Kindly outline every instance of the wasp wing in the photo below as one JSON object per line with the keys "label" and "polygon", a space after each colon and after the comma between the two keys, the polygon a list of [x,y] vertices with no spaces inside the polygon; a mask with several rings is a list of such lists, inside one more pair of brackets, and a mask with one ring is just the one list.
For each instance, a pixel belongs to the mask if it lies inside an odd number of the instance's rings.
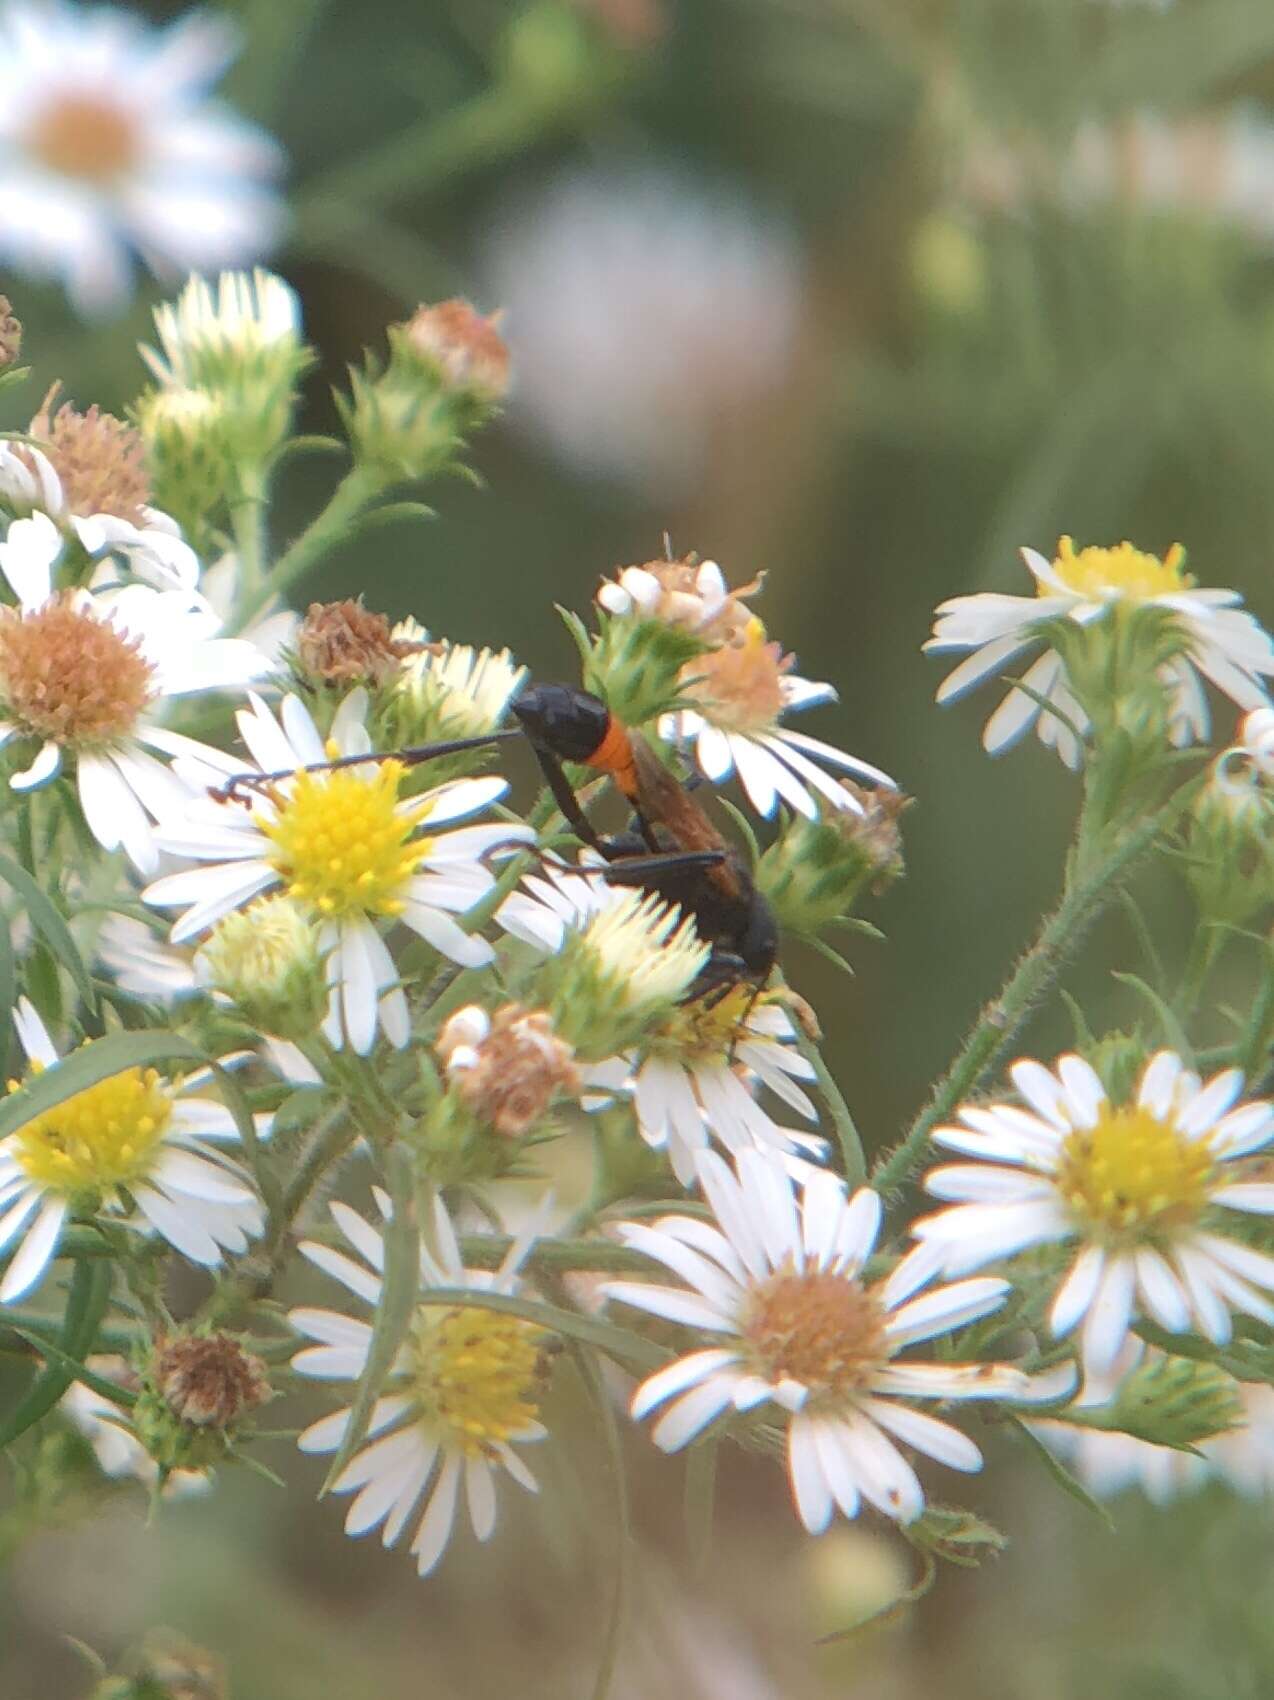
{"label": "wasp wing", "polygon": [[649,826],[662,830],[678,849],[691,852],[719,852],[721,859],[705,867],[705,875],[725,896],[741,897],[745,894],[732,848],[687,790],[663,764],[640,734],[632,733],[630,737],[637,784],[637,808]]}

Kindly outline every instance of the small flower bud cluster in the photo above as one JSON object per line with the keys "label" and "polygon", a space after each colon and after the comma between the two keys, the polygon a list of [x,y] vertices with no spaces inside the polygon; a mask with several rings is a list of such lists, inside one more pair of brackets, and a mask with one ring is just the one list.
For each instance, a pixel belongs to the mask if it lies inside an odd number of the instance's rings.
{"label": "small flower bud cluster", "polygon": [[0,373],[15,366],[20,356],[22,340],[22,326],[13,311],[10,302],[6,296],[0,293]]}

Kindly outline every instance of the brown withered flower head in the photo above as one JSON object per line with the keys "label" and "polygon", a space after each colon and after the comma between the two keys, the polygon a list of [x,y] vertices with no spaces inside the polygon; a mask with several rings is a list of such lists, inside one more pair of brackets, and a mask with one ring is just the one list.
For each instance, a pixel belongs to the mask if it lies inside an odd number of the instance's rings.
{"label": "brown withered flower head", "polygon": [[173,1415],[182,1422],[197,1427],[228,1429],[272,1396],[264,1364],[227,1333],[217,1332],[210,1334],[177,1335],[157,1340],[150,1370],[151,1379]]}
{"label": "brown withered flower head", "polygon": [[0,293],[0,370],[16,364],[21,351],[22,327],[12,310],[11,304],[6,296]]}
{"label": "brown withered flower head", "polygon": [[453,298],[433,306],[421,305],[402,328],[404,342],[413,352],[435,366],[446,389],[466,393],[485,403],[497,403],[506,395],[509,385],[510,352],[498,329],[500,314],[483,315],[465,299]]}
{"label": "brown withered flower head", "polygon": [[547,1112],[558,1096],[578,1097],[583,1085],[572,1047],[557,1036],[547,1011],[530,1011],[516,1003],[508,1003],[489,1015],[477,1005],[458,1010],[444,1025],[435,1043],[445,1067],[449,1083],[475,1118],[507,1138],[518,1138],[528,1132]]}
{"label": "brown withered flower head", "polygon": [[151,492],[143,440],[137,429],[94,405],[82,413],[68,404],[57,405],[56,398],[61,383],[54,382],[28,428],[59,476],[69,512],[77,518],[106,513],[135,526],[145,524],[144,508],[149,504]]}
{"label": "brown withered flower head", "polygon": [[424,647],[420,643],[394,639],[387,616],[366,609],[360,600],[349,599],[327,603],[312,603],[298,630],[294,646],[295,667],[304,680],[317,686],[379,685],[396,672],[401,662]]}

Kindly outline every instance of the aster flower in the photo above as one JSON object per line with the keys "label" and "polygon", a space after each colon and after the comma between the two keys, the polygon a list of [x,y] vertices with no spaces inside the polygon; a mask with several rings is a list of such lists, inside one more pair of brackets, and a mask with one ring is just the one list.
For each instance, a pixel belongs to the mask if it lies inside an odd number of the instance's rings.
{"label": "aster flower", "polygon": [[[684,1186],[693,1183],[695,1154],[715,1135],[731,1152],[755,1143],[790,1156],[823,1152],[824,1141],[777,1124],[756,1099],[754,1087],[766,1087],[807,1121],[817,1121],[816,1109],[798,1082],[814,1080],[814,1069],[795,1047],[793,1024],[778,999],[744,983],[727,993],[687,999],[698,971],[688,959],[677,984],[642,1024],[637,1042],[595,1065],[588,1077],[592,1085],[631,1093],[639,1132],[652,1149],[667,1149],[674,1172]],[[554,954],[620,906],[631,906],[635,894],[608,882],[600,865],[583,858],[575,870],[554,864],[528,876],[497,912],[496,920],[515,936]],[[653,965],[662,972],[673,966],[660,952]],[[595,1039],[597,1024],[594,1014],[589,1023]]]}
{"label": "aster flower", "polygon": [[306,358],[302,340],[300,300],[293,289],[278,275],[258,267],[253,273],[223,271],[214,287],[201,277],[191,276],[176,301],[155,308],[154,319],[161,350],[143,346],[140,352],[158,383],[165,388],[213,391],[230,387],[241,388],[247,380],[260,380],[266,390],[289,386]]}
{"label": "aster flower", "polygon": [[953,1205],[912,1225],[947,1274],[968,1272],[1038,1245],[1074,1243],[1075,1255],[1048,1312],[1052,1332],[1062,1338],[1081,1325],[1085,1372],[1099,1376],[1114,1364],[1136,1317],[1145,1317],[1172,1333],[1195,1330],[1216,1344],[1229,1341],[1234,1311],[1274,1323],[1274,1259],[1233,1237],[1229,1211],[1274,1215],[1274,1186],[1249,1177],[1241,1160],[1274,1138],[1274,1106],[1260,1099],[1238,1104],[1244,1076],[1232,1068],[1203,1083],[1166,1049],[1147,1064],[1133,1099],[1114,1106],[1095,1071],[1077,1055],[1062,1056],[1053,1073],[1034,1060],[1020,1060],[1009,1072],[1025,1107],[1007,1103],[962,1106],[958,1125],[934,1129],[935,1142],[979,1161],[939,1167],[926,1175],[926,1189]]}
{"label": "aster flower", "polygon": [[1242,719],[1235,744],[1223,752],[1217,763],[1217,784],[1237,798],[1247,801],[1274,803],[1274,707],[1253,709]]}
{"label": "aster flower", "polygon": [[[129,1225],[157,1233],[192,1262],[208,1266],[220,1264],[226,1251],[242,1253],[263,1227],[263,1211],[244,1175],[207,1142],[236,1142],[237,1125],[222,1103],[190,1094],[210,1079],[206,1071],[172,1084],[154,1070],[132,1067],[112,1075],[36,1116],[0,1141],[0,1250],[14,1251],[0,1287],[0,1304],[15,1301],[38,1284],[55,1254],[61,1230],[68,1218],[129,1211]],[[14,1012],[14,1026],[34,1075],[56,1067],[60,1059],[40,1016],[25,997]]]}
{"label": "aster flower", "polygon": [[[392,1044],[402,1047],[409,1039],[408,1005],[379,924],[400,920],[451,960],[473,967],[492,960],[489,943],[465,932],[452,916],[477,904],[495,882],[483,859],[495,846],[529,840],[531,831],[518,823],[476,825],[442,833],[435,829],[484,810],[508,789],[499,778],[460,780],[403,798],[404,766],[390,758],[326,772],[300,771],[338,756],[363,755],[372,749],[365,722],[368,694],[360,688],[348,693],[336,713],[327,745],[299,697],[286,696],[277,719],[260,697],[236,717],[258,773],[286,772],[289,776],[252,793],[248,803],[197,796],[167,820],[156,841],[163,848],[204,865],[158,879],[142,895],[155,906],[186,908],[171,932],[174,944],[188,941],[265,891],[278,888],[319,926],[331,996],[324,1032],[330,1042],[367,1054],[380,1024]],[[182,766],[192,784],[216,785],[245,770],[235,758],[208,751]]]}
{"label": "aster flower", "polygon": [[229,26],[197,11],[159,31],[119,8],[9,0],[0,10],[0,252],[17,268],[35,276],[59,278],[80,312],[116,311],[130,295],[133,254],[168,274],[250,258],[274,243],[281,224],[282,205],[265,184],[281,163],[274,140],[208,98],[207,92],[234,56],[237,35]]}
{"label": "aster flower", "polygon": [[760,589],[762,581],[760,574],[747,585],[731,589],[716,561],[697,561],[692,557],[682,560],[656,561],[620,569],[613,580],[604,580],[596,594],[597,605],[613,616],[649,619],[684,628],[709,642],[721,642],[742,634],[752,617],[744,601]]}
{"label": "aster flower", "polygon": [[484,735],[502,726],[509,704],[526,678],[527,669],[513,661],[510,650],[475,649],[469,645],[448,643],[419,650],[401,663],[395,685],[395,699],[386,710],[416,743]]}
{"label": "aster flower", "polygon": [[199,993],[202,989],[193,965],[193,951],[174,948],[144,922],[128,915],[113,912],[105,918],[98,933],[95,948],[97,959],[122,989],[136,996],[168,1006]]}
{"label": "aster flower", "polygon": [[[151,821],[185,804],[188,791],[156,755],[216,758],[216,751],[156,723],[168,701],[204,691],[241,688],[266,670],[266,659],[246,640],[219,638],[215,615],[190,605],[182,592],[160,593],[140,584],[95,596],[84,590],[51,595],[51,553],[30,551],[17,575],[11,553],[0,564],[20,598],[20,610],[0,611],[0,745],[26,739],[36,743],[33,759],[9,780],[19,792],[50,784],[72,762],[77,797],[89,830],[105,850],[122,848],[140,873],[153,873],[159,861]],[[56,534],[47,518],[40,516],[18,524],[47,529],[46,540],[56,545]]]}
{"label": "aster flower", "polygon": [[736,772],[748,798],[761,816],[772,817],[780,801],[808,819],[818,814],[819,799],[836,809],[862,813],[862,805],[853,793],[822,770],[827,765],[893,789],[895,782],[881,770],[825,742],[781,725],[782,715],[836,699],[832,685],[809,681],[790,672],[794,657],[784,656],[778,643],[768,642],[762,622],[752,617],[740,635],[690,662],[683,671],[683,693],[698,705],[662,717],[661,735],[690,744],[699,769],[715,783],[722,783]]}
{"label": "aster flower", "polygon": [[[493,1533],[496,1519],[496,1482],[502,1471],[531,1492],[538,1486],[513,1446],[543,1438],[546,1432],[537,1416],[543,1331],[519,1319],[475,1306],[420,1305],[372,1415],[368,1439],[335,1483],[336,1493],[355,1493],[344,1527],[354,1537],[382,1526],[382,1544],[391,1548],[411,1525],[410,1551],[422,1577],[435,1569],[451,1536],[462,1481],[472,1531],[483,1542]],[[353,1383],[362,1375],[373,1336],[370,1322],[326,1309],[300,1308],[289,1313],[292,1327],[317,1344],[297,1352],[291,1365],[300,1375]],[[379,1302],[385,1256],[382,1234],[347,1205],[332,1203],[331,1217],[355,1254],[307,1241],[299,1248],[310,1261],[372,1308]],[[498,1272],[466,1271],[446,1207],[437,1199],[432,1226],[435,1251],[421,1250],[420,1285],[507,1294],[517,1291],[517,1272],[535,1236],[529,1232],[515,1240]],[[319,1420],[300,1434],[298,1444],[305,1453],[334,1452],[343,1440],[351,1412],[345,1408]],[[390,1213],[386,1195],[376,1192],[383,1217]]]}
{"label": "aster flower", "polygon": [[[1268,704],[1262,679],[1274,673],[1274,642],[1252,615],[1239,609],[1242,598],[1236,591],[1197,588],[1185,569],[1183,551],[1176,545],[1161,559],[1124,543],[1112,548],[1089,547],[1076,551],[1071,538],[1063,537],[1052,563],[1031,549],[1020,551],[1037,584],[1034,598],[987,593],[958,597],[938,605],[933,637],[923,646],[928,652],[972,651],[942,682],[936,701],[948,704],[1048,639],[1060,622],[1070,622],[1078,632],[1152,611],[1167,623],[1180,650],[1158,665],[1158,677],[1168,697],[1168,729],[1173,742],[1182,746],[1207,737],[1209,722],[1204,677],[1244,709]],[[1035,659],[1022,679],[1033,695],[1014,687],[985,725],[982,744],[989,753],[999,754],[1032,728],[1073,769],[1082,763],[1082,739],[1092,724],[1058,648],[1049,646]]]}
{"label": "aster flower", "polygon": [[881,1198],[865,1187],[849,1198],[839,1178],[825,1171],[812,1173],[798,1193],[777,1160],[753,1149],[737,1155],[735,1172],[713,1151],[698,1154],[697,1173],[717,1222],[671,1215],[653,1225],[618,1223],[622,1243],[663,1264],[683,1285],[663,1286],[637,1281],[608,1282],[608,1297],[705,1333],[712,1341],[648,1377],[633,1396],[632,1415],[639,1420],[664,1407],[651,1436],[664,1451],[678,1451],[722,1415],[767,1406],[786,1427],[788,1470],[798,1516],[812,1534],[825,1530],[836,1508],[852,1519],[864,1501],[898,1522],[911,1523],[924,1511],[924,1489],[896,1442],[963,1471],[980,1469],[981,1453],[966,1436],[910,1401],[1030,1397],[1030,1379],[1008,1366],[973,1362],[915,1362],[898,1356],[908,1346],[955,1330],[996,1311],[1009,1290],[1007,1282],[982,1277],[918,1293],[934,1265],[912,1253],[882,1282],[863,1278],[881,1223]]}

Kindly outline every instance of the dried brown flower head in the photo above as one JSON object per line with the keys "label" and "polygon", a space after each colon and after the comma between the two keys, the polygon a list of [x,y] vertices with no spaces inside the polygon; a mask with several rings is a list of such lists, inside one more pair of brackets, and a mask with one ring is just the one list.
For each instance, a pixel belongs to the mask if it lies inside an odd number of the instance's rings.
{"label": "dried brown flower head", "polygon": [[360,600],[311,604],[296,636],[295,655],[299,672],[312,684],[342,686],[360,683],[379,685],[396,672],[402,660],[424,647],[418,643],[394,639],[387,616],[367,610]]}
{"label": "dried brown flower head", "polygon": [[12,310],[11,304],[6,296],[0,293],[0,369],[16,364],[21,351],[22,327]]}
{"label": "dried brown flower head", "polygon": [[403,327],[405,341],[414,353],[435,364],[447,389],[467,392],[485,402],[498,402],[508,391],[510,353],[498,329],[500,314],[483,315],[466,300],[454,298],[430,307],[422,304]]}
{"label": "dried brown flower head", "polygon": [[178,1335],[157,1340],[150,1372],[156,1387],[174,1416],[184,1423],[199,1427],[228,1428],[272,1396],[264,1365],[260,1359],[248,1352],[229,1334],[220,1332],[204,1335]]}
{"label": "dried brown flower head", "polygon": [[517,1003],[508,1003],[489,1016],[475,1006],[458,1011],[442,1028],[435,1045],[447,1071],[449,1082],[473,1115],[503,1136],[513,1138],[526,1134],[546,1113],[558,1096],[578,1097],[583,1085],[572,1047],[555,1034],[550,1016],[544,1011],[529,1011]]}

